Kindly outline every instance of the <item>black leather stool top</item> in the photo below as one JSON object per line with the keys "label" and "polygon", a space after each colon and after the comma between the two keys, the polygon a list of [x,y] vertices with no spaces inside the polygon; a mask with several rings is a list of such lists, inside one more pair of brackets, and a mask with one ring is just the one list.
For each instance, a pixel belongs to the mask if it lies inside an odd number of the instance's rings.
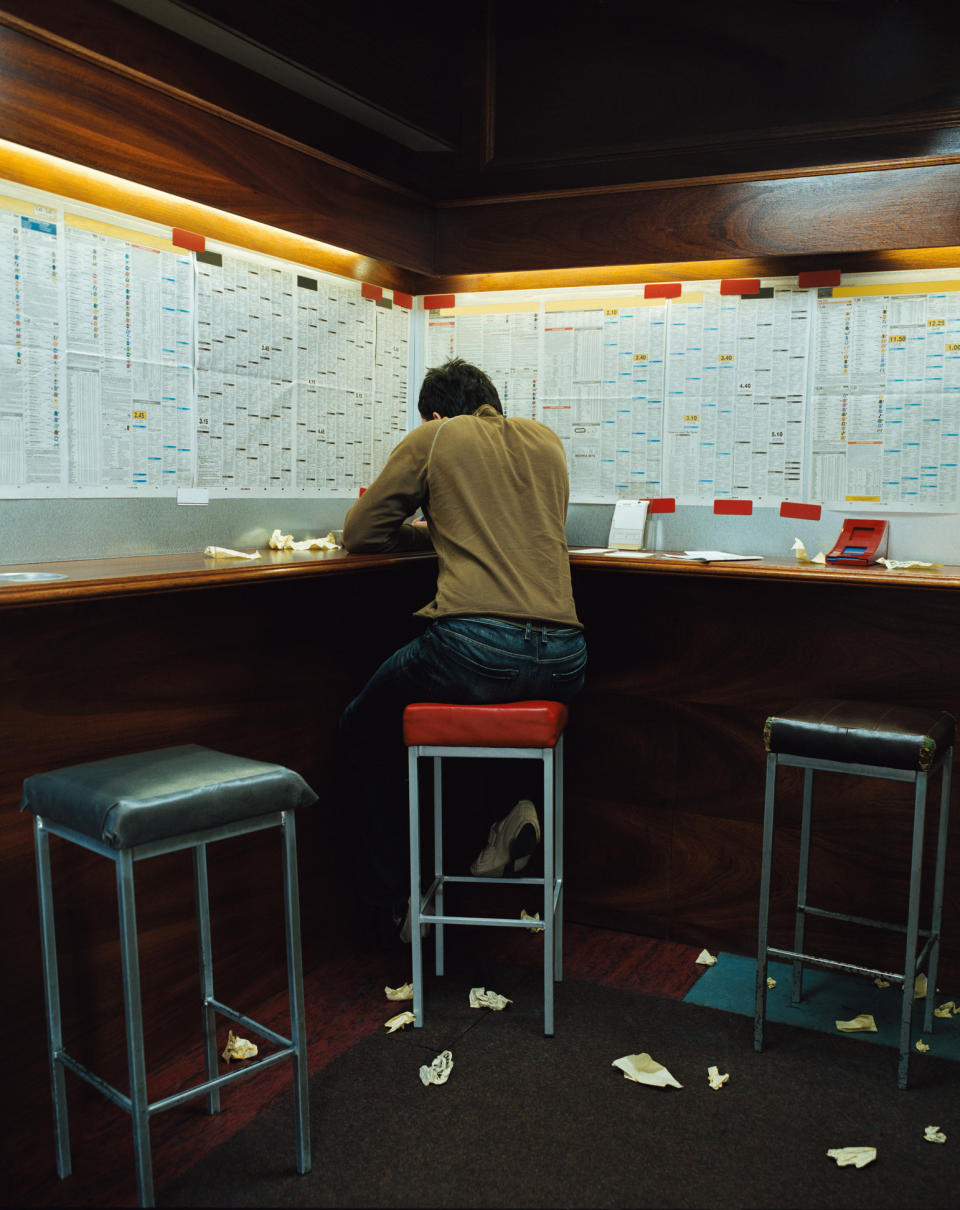
{"label": "black leather stool top", "polygon": [[245,819],[314,804],[318,797],[299,774],[282,766],[230,755],[197,745],[186,745],[118,756],[32,775],[24,781],[21,808],[120,850],[150,842],[214,828]]}
{"label": "black leather stool top", "polygon": [[768,717],[764,729],[766,751],[847,763],[926,771],[932,767],[954,743],[956,719],[946,712],[868,702],[817,699],[803,702],[781,715]]}

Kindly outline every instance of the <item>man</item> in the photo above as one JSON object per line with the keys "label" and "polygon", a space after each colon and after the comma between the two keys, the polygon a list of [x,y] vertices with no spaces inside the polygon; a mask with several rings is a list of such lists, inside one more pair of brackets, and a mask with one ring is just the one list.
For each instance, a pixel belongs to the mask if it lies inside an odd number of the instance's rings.
{"label": "man", "polygon": [[[409,940],[409,862],[406,757],[401,730],[404,706],[416,701],[482,704],[534,699],[571,700],[583,685],[587,648],[573,602],[564,529],[569,493],[568,475],[562,443],[549,428],[529,418],[505,418],[496,388],[484,372],[457,358],[426,373],[418,401],[422,424],[398,443],[379,476],[347,514],[342,535],[347,551],[361,553],[435,548],[439,561],[436,597],[416,613],[428,622],[425,632],[386,660],[341,716],[341,741],[352,792],[358,891],[367,904],[390,908],[404,940]],[[540,824],[533,802],[524,798],[490,830],[488,843],[471,867],[474,873],[497,875],[522,870],[540,838]],[[419,508],[425,520],[406,522]]]}

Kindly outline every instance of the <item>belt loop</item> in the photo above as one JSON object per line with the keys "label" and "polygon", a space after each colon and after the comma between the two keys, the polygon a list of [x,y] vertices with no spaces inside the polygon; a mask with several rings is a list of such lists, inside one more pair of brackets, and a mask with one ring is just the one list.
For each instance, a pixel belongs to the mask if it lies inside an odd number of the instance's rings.
{"label": "belt loop", "polygon": [[532,636],[532,621],[528,620],[526,621],[524,637],[526,641],[530,640]]}
{"label": "belt loop", "polygon": [[546,646],[548,642],[548,627],[546,623],[541,623],[541,638],[544,646]]}

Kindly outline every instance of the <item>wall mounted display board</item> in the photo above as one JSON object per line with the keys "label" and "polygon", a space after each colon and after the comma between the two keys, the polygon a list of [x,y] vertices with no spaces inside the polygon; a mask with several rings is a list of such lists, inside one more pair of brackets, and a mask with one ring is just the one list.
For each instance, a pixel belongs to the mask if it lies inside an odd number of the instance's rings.
{"label": "wall mounted display board", "polygon": [[743,281],[714,281],[449,296],[426,300],[425,361],[429,366],[452,354],[479,362],[495,380],[508,413],[533,415],[558,431],[568,454],[573,501],[603,503],[625,498],[672,497],[681,505],[746,499],[759,507],[806,501],[838,509],[944,513],[960,511],[960,269],[886,274],[816,275],[831,284],[808,285],[796,277]]}
{"label": "wall mounted display board", "polygon": [[176,496],[182,489],[202,489],[211,498],[357,496],[407,429],[411,299],[353,281],[16,185],[0,181],[0,497],[30,499]]}

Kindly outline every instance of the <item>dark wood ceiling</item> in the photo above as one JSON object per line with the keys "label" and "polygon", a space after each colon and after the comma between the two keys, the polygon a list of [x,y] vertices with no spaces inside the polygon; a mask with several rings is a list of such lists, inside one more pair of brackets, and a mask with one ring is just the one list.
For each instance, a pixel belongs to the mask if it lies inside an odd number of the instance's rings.
{"label": "dark wood ceiling", "polygon": [[312,1],[170,0],[0,0],[1,8],[99,56],[440,203],[476,198],[722,176],[775,175],[808,168],[914,159],[938,162],[960,154],[960,8],[918,2],[803,0],[719,5],[698,0],[655,6],[621,0],[590,0],[581,4],[496,0],[335,4]]}

